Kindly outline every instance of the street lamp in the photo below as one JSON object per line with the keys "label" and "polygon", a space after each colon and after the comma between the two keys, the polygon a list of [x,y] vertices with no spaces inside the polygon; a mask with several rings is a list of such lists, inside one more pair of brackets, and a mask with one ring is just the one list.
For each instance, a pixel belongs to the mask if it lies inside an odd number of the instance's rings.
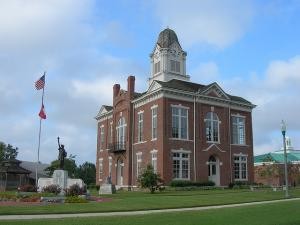
{"label": "street lamp", "polygon": [[286,143],[286,136],[285,138],[286,130],[286,125],[284,121],[282,119],[281,127],[281,131],[283,136],[283,140],[284,154],[284,161],[285,177],[285,197],[287,198],[289,197],[288,188],[288,179],[287,164],[287,160]]}

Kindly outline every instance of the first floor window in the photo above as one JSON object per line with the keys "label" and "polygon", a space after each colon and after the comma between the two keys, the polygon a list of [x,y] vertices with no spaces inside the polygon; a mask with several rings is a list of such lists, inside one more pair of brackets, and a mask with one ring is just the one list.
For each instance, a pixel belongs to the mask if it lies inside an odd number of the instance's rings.
{"label": "first floor window", "polygon": [[247,180],[247,156],[241,155],[239,156],[234,156],[234,176],[235,180]]}
{"label": "first floor window", "polygon": [[173,179],[190,179],[190,158],[189,153],[181,152],[174,152],[173,155]]}
{"label": "first floor window", "polygon": [[157,173],[157,151],[152,151],[151,156],[151,160],[152,158],[151,162],[153,169],[154,173]]}
{"label": "first floor window", "polygon": [[101,157],[99,160],[99,180],[102,180],[103,174],[103,160]]}
{"label": "first floor window", "polygon": [[109,157],[109,177],[111,177],[112,169],[112,159],[113,158]]}
{"label": "first floor window", "polygon": [[232,143],[235,144],[239,144],[244,145],[245,143],[245,119],[244,117],[236,116],[232,116]]}
{"label": "first floor window", "polygon": [[142,171],[142,155],[141,153],[137,153],[136,156],[136,158],[137,162],[136,160],[136,166],[137,178],[141,175]]}

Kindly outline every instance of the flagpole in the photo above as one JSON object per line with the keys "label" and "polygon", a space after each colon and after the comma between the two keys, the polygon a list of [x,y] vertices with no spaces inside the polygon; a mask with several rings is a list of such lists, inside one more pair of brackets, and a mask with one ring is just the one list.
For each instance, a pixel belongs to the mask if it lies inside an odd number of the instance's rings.
{"label": "flagpole", "polygon": [[[40,161],[39,158],[40,146],[41,130],[42,119],[40,116],[39,131],[38,146],[38,153],[37,157],[36,170],[36,175],[35,173],[36,181],[36,188],[38,188],[38,166]],[[42,106],[43,108],[44,93],[44,89],[45,85],[44,85],[42,93]],[[44,76],[46,73],[47,72],[44,72]]]}

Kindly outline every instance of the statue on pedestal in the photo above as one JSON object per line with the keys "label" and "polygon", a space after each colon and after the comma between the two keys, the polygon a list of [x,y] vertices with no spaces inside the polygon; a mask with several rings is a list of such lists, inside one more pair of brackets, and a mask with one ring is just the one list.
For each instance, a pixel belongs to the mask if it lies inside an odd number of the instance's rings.
{"label": "statue on pedestal", "polygon": [[58,159],[60,163],[59,169],[64,170],[64,160],[67,155],[67,153],[64,148],[64,145],[61,145],[59,139],[60,139],[58,136],[57,140],[58,138],[58,145],[59,149],[58,147],[59,152]]}

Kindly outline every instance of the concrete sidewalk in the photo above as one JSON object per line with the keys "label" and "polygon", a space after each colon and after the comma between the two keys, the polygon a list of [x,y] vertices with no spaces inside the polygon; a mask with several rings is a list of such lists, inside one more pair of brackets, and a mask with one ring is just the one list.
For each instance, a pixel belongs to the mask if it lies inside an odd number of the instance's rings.
{"label": "concrete sidewalk", "polygon": [[147,214],[160,213],[171,212],[194,211],[199,211],[211,209],[227,208],[245,206],[257,205],[274,203],[279,202],[296,201],[300,201],[300,198],[293,198],[289,199],[286,199],[266,201],[256,202],[244,203],[224,205],[196,207],[188,208],[167,209],[155,210],[133,211],[121,212],[112,212],[90,213],[67,214],[52,214],[30,215],[4,215],[0,216],[0,220],[20,220],[41,219],[46,219],[65,218],[88,217],[99,217],[120,216],[143,215]]}

